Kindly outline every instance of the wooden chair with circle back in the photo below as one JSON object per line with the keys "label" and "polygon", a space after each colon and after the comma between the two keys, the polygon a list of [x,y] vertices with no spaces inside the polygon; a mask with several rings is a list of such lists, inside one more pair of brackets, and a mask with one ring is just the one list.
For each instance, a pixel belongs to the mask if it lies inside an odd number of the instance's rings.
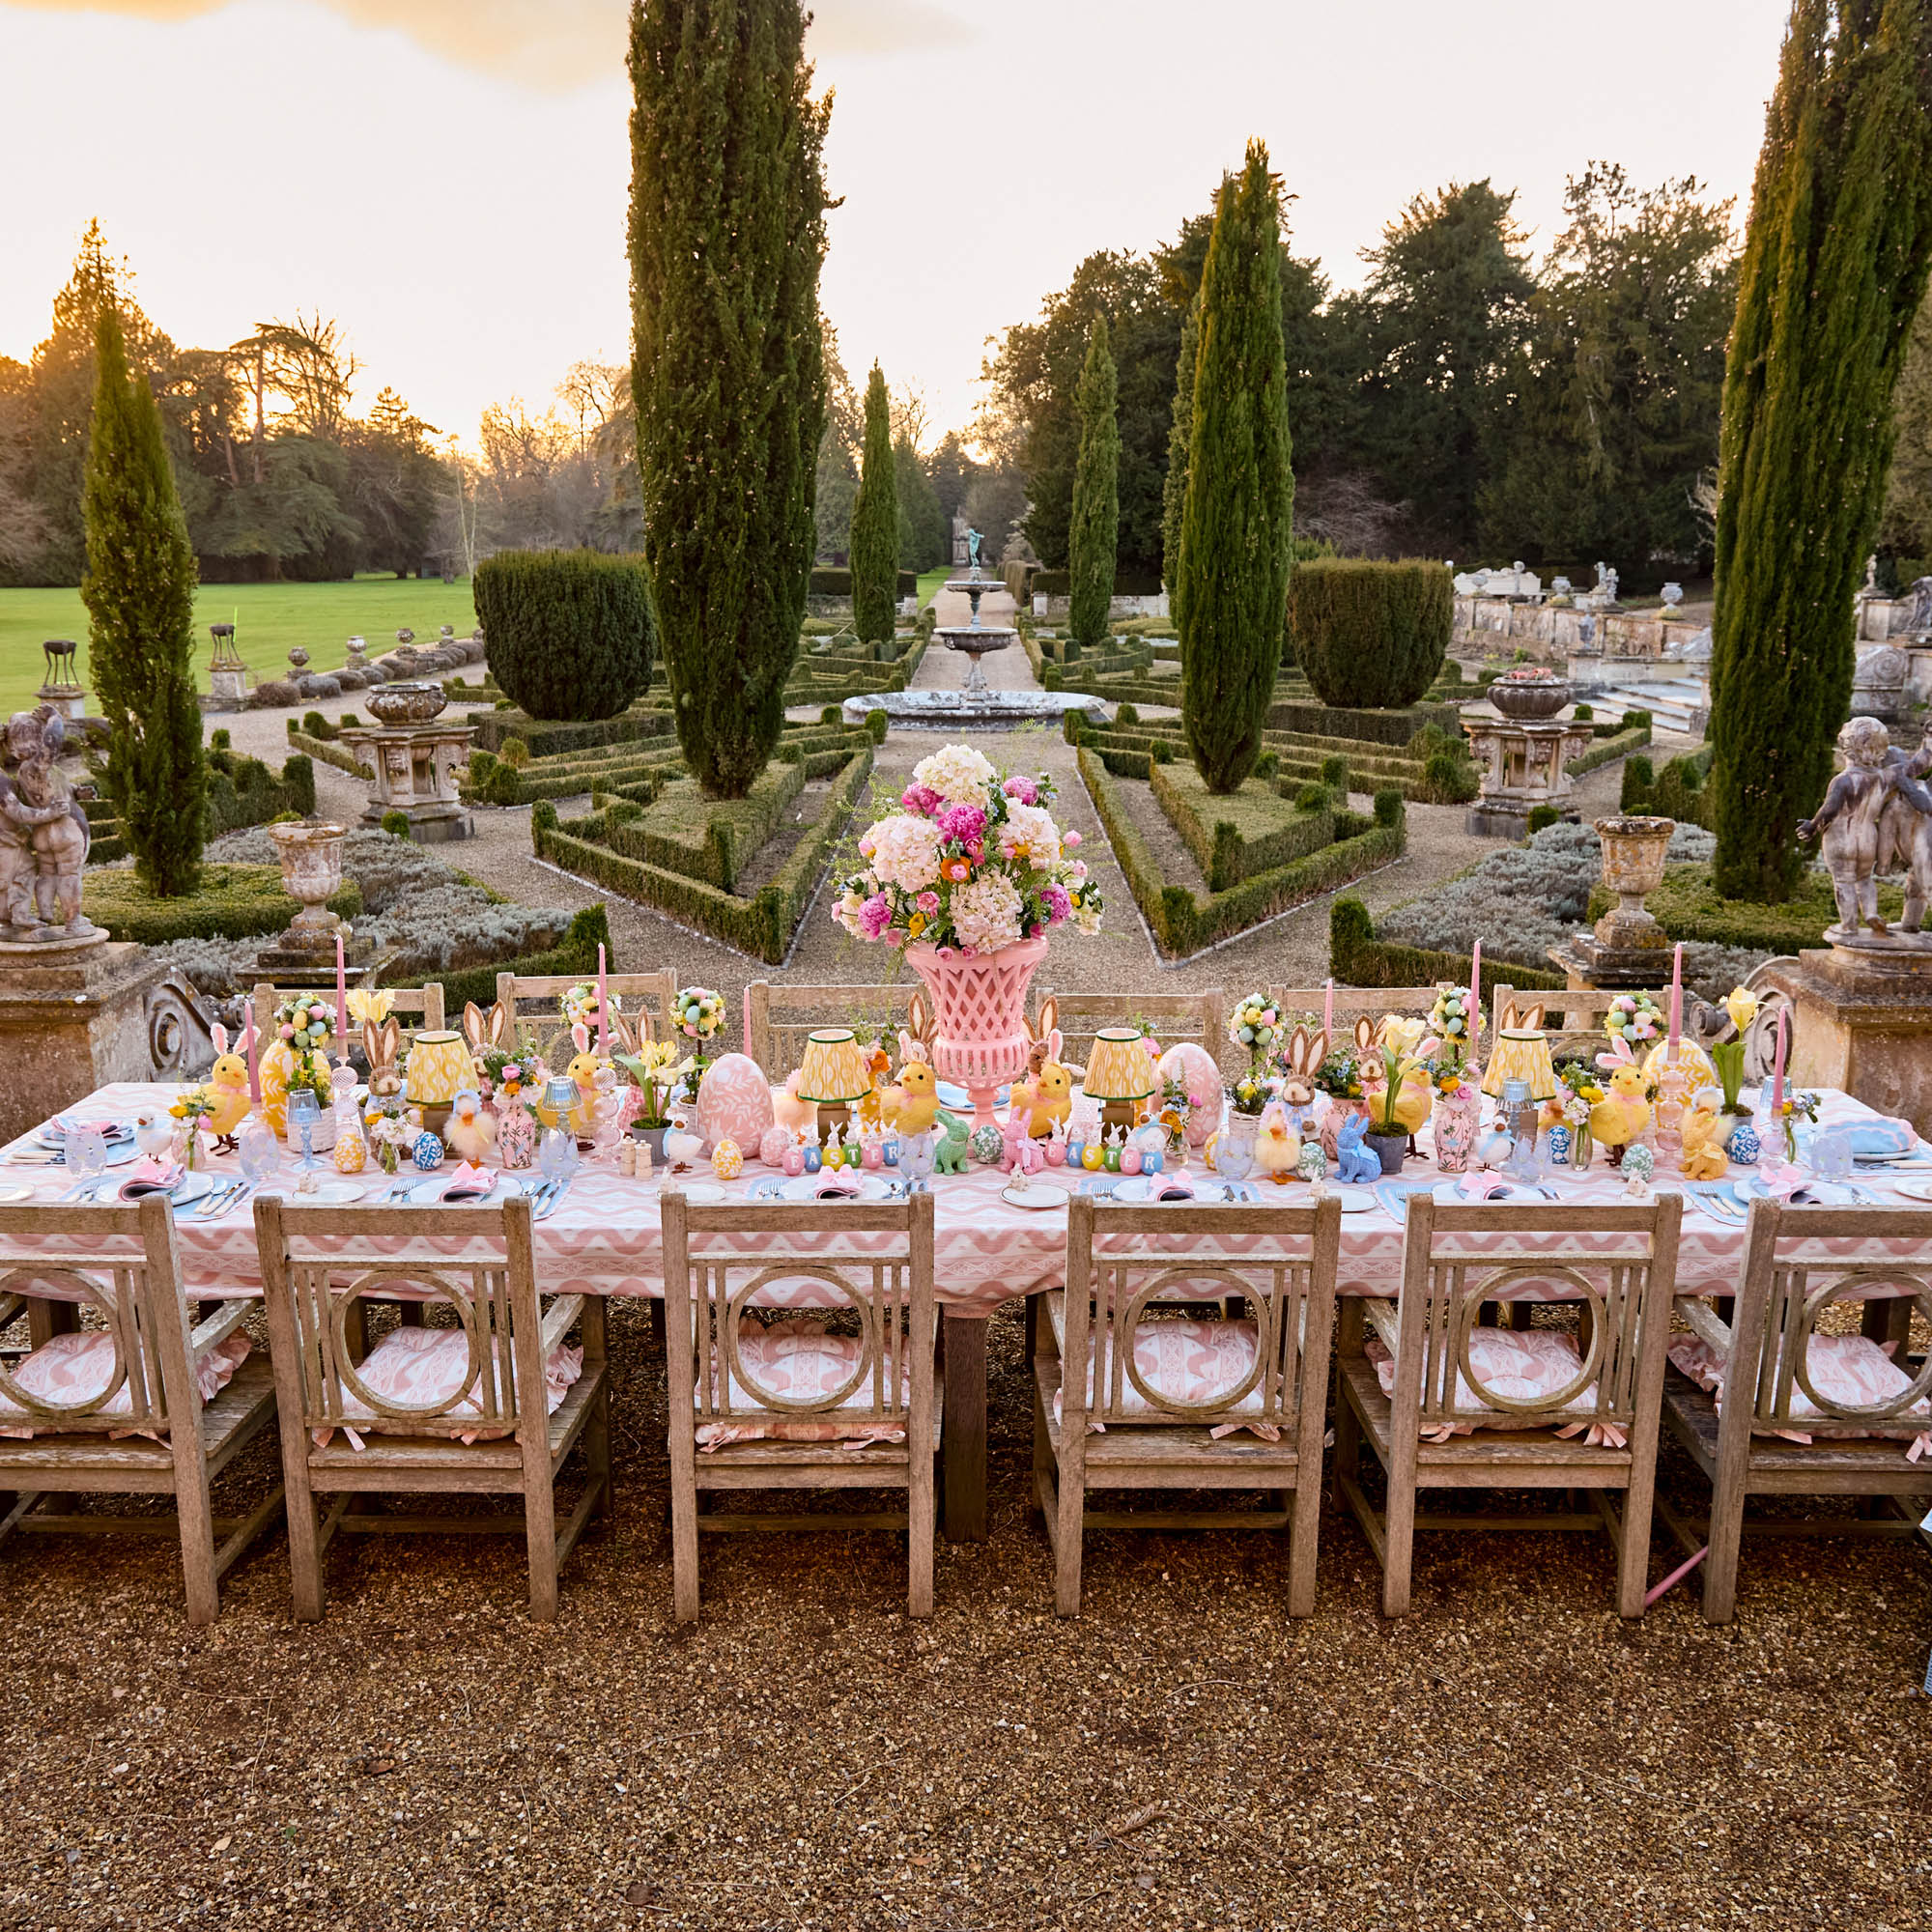
{"label": "wooden chair with circle back", "polygon": [[[924,1192],[899,1203],[696,1207],[669,1186],[661,1196],[668,1370],[674,1613],[680,1623],[698,1617],[700,1532],[904,1528],[908,1539],[908,1612],[918,1618],[932,1611],[936,1500],[934,1463],[941,1442],[941,1403],[934,1373],[933,1200]],[[700,1512],[705,1492],[852,1488],[906,1491],[904,1513],[847,1515]],[[739,1246],[749,1227],[764,1237],[753,1252]]]}
{"label": "wooden chair with circle back", "polygon": [[[0,1537],[18,1531],[96,1533],[118,1530],[179,1535],[189,1624],[209,1625],[218,1616],[220,1579],[283,1508],[280,1484],[240,1519],[215,1518],[211,1486],[275,1416],[275,1384],[268,1359],[240,1336],[252,1303],[239,1298],[216,1303],[205,1320],[192,1324],[171,1202],[153,1194],[135,1205],[0,1207],[0,1236],[11,1255],[0,1266],[0,1330],[27,1321],[30,1351],[0,1366],[0,1430],[22,1432],[0,1438],[0,1491],[12,1492]],[[48,1498],[73,1492],[173,1495],[176,1515],[126,1517],[48,1510]]]}
{"label": "wooden chair with circle back", "polygon": [[[559,1056],[555,1036],[564,1030],[560,1002],[563,994],[573,986],[595,983],[595,972],[575,975],[521,976],[507,972],[497,975],[497,1000],[510,1018],[512,1033],[535,1035],[539,1047],[551,1056],[551,1064],[560,1069],[570,1056],[566,1045]],[[611,995],[625,1012],[648,1011],[654,1036],[660,1039],[671,1037],[670,1011],[679,981],[673,968],[645,973],[607,973],[606,983]]]}
{"label": "wooden chair with circle back", "polygon": [[[1608,1529],[1618,1546],[1618,1610],[1626,1618],[1643,1614],[1666,1344],[1669,1340],[1683,1200],[1674,1193],[1638,1206],[1441,1205],[1422,1191],[1407,1197],[1403,1280],[1397,1304],[1356,1296],[1344,1299],[1337,1346],[1336,1480],[1384,1569],[1383,1613],[1399,1617],[1410,1608],[1413,1540],[1417,1529]],[[1593,1510],[1518,1518],[1417,1515],[1421,1491],[1484,1487],[1588,1491]],[[1499,1296],[1542,1289],[1563,1293],[1577,1316],[1575,1332],[1534,1328],[1526,1335],[1482,1327],[1481,1310]],[[1556,1383],[1544,1393],[1505,1394],[1489,1383],[1471,1359],[1480,1336],[1520,1354],[1509,1372]],[[1365,1439],[1387,1474],[1387,1507],[1376,1511],[1360,1487],[1360,1449]],[[1391,1394],[1365,1345],[1364,1322],[1372,1324],[1386,1355]]]}
{"label": "wooden chair with circle back", "polygon": [[746,1009],[749,1019],[746,1050],[773,1083],[781,1085],[801,1065],[808,1035],[820,1028],[852,1027],[889,1043],[896,1039],[897,1031],[906,1025],[910,997],[923,988],[911,975],[894,983],[797,984],[757,980],[747,985]]}
{"label": "wooden chair with circle back", "polygon": [[[557,1294],[545,1309],[537,1290],[530,1201],[521,1193],[489,1208],[309,1208],[272,1194],[257,1198],[255,1219],[277,1384],[296,1617],[314,1622],[325,1613],[324,1553],[336,1531],[523,1532],[527,1546],[530,1614],[541,1622],[556,1615],[558,1573],[593,1513],[609,1514],[611,1481],[605,1305],[596,1295]],[[521,1515],[411,1517],[351,1512],[356,1497],[396,1492],[521,1496]],[[428,1296],[455,1317],[455,1325],[399,1326],[368,1348],[367,1317],[372,1300],[394,1298],[397,1290]],[[559,1528],[554,1489],[565,1461],[581,1442],[584,1452],[582,1495]],[[573,1378],[564,1338],[579,1328],[582,1347]]]}
{"label": "wooden chair with circle back", "polygon": [[[1734,1616],[1741,1541],[1745,1534],[1913,1536],[1932,1495],[1932,1349],[1911,1360],[1913,1316],[1932,1323],[1932,1209],[1889,1207],[1797,1207],[1760,1199],[1750,1206],[1741,1275],[1729,1324],[1702,1300],[1681,1304],[1695,1338],[1677,1337],[1665,1388],[1664,1420],[1713,1488],[1708,1522],[1695,1526],[1661,1501],[1660,1512],[1689,1551],[1706,1545],[1702,1614],[1715,1625]],[[1751,1520],[1745,1514],[1750,1496],[1856,1497],[1861,1515]],[[1820,1332],[1853,1304],[1861,1304],[1861,1334]]]}
{"label": "wooden chair with circle back", "polygon": [[[1290,1527],[1288,1613],[1313,1614],[1321,1475],[1342,1206],[1334,1196],[1313,1207],[1122,1207],[1098,1214],[1094,1197],[1077,1195],[1068,1202],[1067,1289],[1047,1295],[1045,1315],[1034,1324],[1035,1487],[1055,1556],[1055,1609],[1067,1617],[1080,1610],[1085,1529]],[[1086,1508],[1095,1490],[1268,1491],[1276,1506],[1260,1512],[1101,1513]],[[1203,1389],[1201,1362],[1225,1373],[1227,1379]],[[1236,1305],[1250,1313],[1223,1318]]]}
{"label": "wooden chair with circle back", "polygon": [[1063,1036],[1065,1060],[1074,1066],[1084,1066],[1094,1037],[1101,1027],[1119,1025],[1128,1019],[1146,1022],[1164,1049],[1189,1040],[1200,1044],[1218,1062],[1233,1051],[1225,1036],[1231,1000],[1223,988],[1187,993],[1135,994],[1090,992],[1036,986],[1034,1005],[1037,1012],[1041,1000],[1050,993],[1057,1005],[1057,1024]]}

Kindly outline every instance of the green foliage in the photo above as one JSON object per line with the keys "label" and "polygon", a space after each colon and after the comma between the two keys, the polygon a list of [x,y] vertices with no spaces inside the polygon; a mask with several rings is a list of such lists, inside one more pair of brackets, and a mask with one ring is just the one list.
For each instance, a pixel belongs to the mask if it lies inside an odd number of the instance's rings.
{"label": "green foliage", "polygon": [[1578,702],[1574,706],[1573,715],[1577,722],[1592,722],[1595,716],[1594,709],[1591,705],[1585,702]]}
{"label": "green foliage", "polygon": [[[1340,984],[1360,987],[1393,987],[1425,985],[1439,981],[1467,983],[1472,962],[1469,956],[1377,940],[1370,913],[1361,899],[1351,895],[1338,897],[1331,906],[1329,970]],[[1562,990],[1567,984],[1564,975],[1512,963],[1509,969],[1509,982],[1526,991]]]}
{"label": "green foliage", "polygon": [[211,751],[228,751],[232,745],[232,733],[228,727],[217,727],[210,734],[209,747]]}
{"label": "green foliage", "polygon": [[1625,725],[1614,728],[1566,763],[1566,769],[1573,778],[1582,776],[1593,770],[1626,756],[1651,742],[1651,729],[1649,722],[1634,726]]}
{"label": "green foliage", "polygon": [[1151,794],[1199,864],[1212,892],[1226,891],[1248,878],[1291,863],[1333,842],[1335,817],[1331,794],[1316,785],[1290,802],[1257,777],[1249,779],[1236,794],[1212,794],[1198,774],[1186,765],[1175,764],[1150,770]]}
{"label": "green foliage", "polygon": [[1167,452],[1167,472],[1163,482],[1162,518],[1162,572],[1170,592],[1169,611],[1178,627],[1180,617],[1179,562],[1183,538],[1188,458],[1193,419],[1193,388],[1200,338],[1198,302],[1190,302],[1181,327]]}
{"label": "green foliage", "polygon": [[1473,761],[1451,748],[1431,753],[1425,763],[1422,781],[1417,796],[1425,802],[1439,804],[1466,803],[1474,799],[1479,788],[1479,778]]}
{"label": "green foliage", "polygon": [[1893,399],[1895,449],[1888,485],[1882,531],[1882,545],[1893,554],[1895,582],[1902,586],[1932,571],[1932,296],[1919,308]]}
{"label": "green foliage", "polygon": [[650,680],[653,630],[649,592],[637,560],[586,551],[503,551],[477,565],[472,594],[484,626],[488,667],[494,682],[531,718],[569,722],[602,721],[616,717],[646,690]]}
{"label": "green foliage", "polygon": [[1123,703],[1117,708],[1115,722],[1118,725],[1126,726],[1137,724],[1141,722],[1138,710],[1132,703]]}
{"label": "green foliage", "polygon": [[1117,417],[1116,372],[1109,349],[1106,320],[1104,314],[1095,316],[1075,401],[1080,428],[1068,541],[1070,590],[1069,629],[1074,641],[1085,644],[1098,643],[1107,634],[1118,541],[1120,432]]}
{"label": "green foliage", "polygon": [[893,637],[898,562],[899,508],[892,432],[890,401],[883,374],[875,361],[868,379],[865,398],[865,433],[861,476],[852,515],[850,549],[854,627],[860,639],[884,643]]}
{"label": "green foliage", "polygon": [[940,566],[950,557],[950,527],[923,459],[909,435],[901,434],[894,438],[893,452],[896,493],[897,531],[897,558],[901,577]]}
{"label": "green foliage", "polygon": [[1817,805],[1831,775],[1833,736],[1849,706],[1854,656],[1854,592],[1877,534],[1892,440],[1891,400],[1932,262],[1932,29],[1924,0],[1887,0],[1855,8],[1796,0],[1756,176],[1723,392],[1711,683],[1716,881],[1724,896],[1775,902],[1790,897],[1800,880],[1796,824]]}
{"label": "green foliage", "polygon": [[785,684],[796,651],[813,549],[816,463],[827,400],[817,285],[825,245],[822,149],[831,103],[811,99],[799,0],[661,0],[633,10],[630,43],[633,175],[629,230],[634,323],[633,383],[647,562],[680,744],[694,775],[717,796],[743,796],[762,770],[782,728]]}
{"label": "green foliage", "polygon": [[[185,938],[245,939],[285,929],[299,910],[299,903],[282,890],[279,867],[274,865],[205,865],[193,893],[166,897],[149,890],[133,869],[91,866],[83,876],[83,909],[89,918],[108,930],[114,940],[156,946]],[[361,895],[353,882],[349,882],[326,903],[338,917],[354,921],[362,911]]]}
{"label": "green foliage", "polygon": [[1704,783],[1713,758],[1713,748],[1706,746],[1696,753],[1672,758],[1658,773],[1649,758],[1632,755],[1624,766],[1619,810],[1626,813],[1670,817],[1681,823],[1707,824],[1714,800]]}
{"label": "green foliage", "polygon": [[1528,815],[1526,830],[1527,836],[1532,836],[1548,826],[1559,822],[1563,814],[1555,805],[1542,804],[1532,808]]}
{"label": "green foliage", "polygon": [[[1704,942],[1782,955],[1820,946],[1825,929],[1837,922],[1829,875],[1816,867],[1804,870],[1790,898],[1774,904],[1728,898],[1719,892],[1711,864],[1690,863],[1667,866],[1660,887],[1643,902],[1672,941]],[[1900,917],[1903,896],[1897,886],[1882,884],[1879,890],[1879,915],[1890,923]],[[1593,921],[1608,909],[1611,897],[1601,885],[1592,892],[1587,917]]]}
{"label": "green foliage", "polygon": [[[212,748],[209,753],[206,836],[212,838],[242,828],[268,823],[282,816],[302,817],[313,814],[317,807],[312,759],[298,753],[285,760],[279,781],[261,759],[234,754],[230,750]],[[99,851],[90,857],[102,862],[109,855]]]}
{"label": "green foliage", "polygon": [[[523,978],[561,977],[587,978],[596,972],[600,945],[604,946],[607,964],[611,971],[618,970],[615,948],[611,940],[606,907],[601,904],[577,911],[555,949],[468,969],[442,969],[429,976],[442,983],[446,1009],[454,1013],[470,1001],[486,1009],[496,998],[497,975],[509,971]],[[422,983],[406,979],[397,984]]]}
{"label": "green foliage", "polygon": [[308,735],[326,742],[333,742],[339,735],[339,727],[330,724],[319,711],[311,710],[304,713],[301,722],[301,729]]}
{"label": "green foliage", "polygon": [[528,763],[531,755],[530,746],[525,739],[512,735],[502,741],[498,754],[502,763],[514,772],[523,770]]}
{"label": "green foliage", "polygon": [[1295,795],[1294,802],[1298,809],[1313,810],[1328,806],[1331,798],[1330,788],[1324,782],[1311,781],[1300,786]]}
{"label": "green foliage", "polygon": [[89,615],[91,674],[109,731],[104,785],[142,885],[163,898],[194,892],[200,870],[207,772],[192,659],[195,563],[163,439],[161,417],[145,377],[129,377],[120,316],[111,299],[100,305],[96,331],[97,383],[83,490],[87,566],[81,591]]}
{"label": "green foliage", "polygon": [[819,723],[824,725],[836,725],[841,723],[842,717],[841,707],[838,705],[827,705],[820,708]]}
{"label": "green foliage", "polygon": [[1182,703],[1189,749],[1206,782],[1216,793],[1233,792],[1252,770],[1261,746],[1281,648],[1282,619],[1291,564],[1293,482],[1281,317],[1279,189],[1262,144],[1251,142],[1242,174],[1223,186],[1201,282],[1200,349],[1193,388],[1193,417],[1179,577],[1184,616]]}
{"label": "green foliage", "polygon": [[535,758],[614,745],[666,740],[673,735],[673,722],[668,710],[636,706],[612,719],[576,724],[541,723],[515,709],[469,713],[467,720],[476,730],[475,744],[481,749],[499,753],[513,737],[523,739]]}
{"label": "green foliage", "polygon": [[1346,796],[1351,788],[1348,759],[1338,754],[1322,759],[1321,770],[1321,782],[1338,793]]}
{"label": "green foliage", "polygon": [[400,810],[390,810],[383,814],[380,822],[382,831],[406,841],[411,838],[412,830],[411,823],[407,813]]}
{"label": "green foliage", "polygon": [[1358,740],[1364,744],[1407,748],[1421,730],[1432,727],[1444,734],[1458,728],[1460,713],[1454,704],[1423,705],[1397,711],[1368,710],[1280,700],[1270,705],[1267,718],[1267,729],[1335,739]]}
{"label": "green foliage", "polygon": [[1301,667],[1319,698],[1333,707],[1399,708],[1413,705],[1431,688],[1443,660],[1453,628],[1454,601],[1449,572],[1442,565],[1419,560],[1390,562],[1361,558],[1336,558],[1298,565],[1289,583],[1288,622]]}
{"label": "green foliage", "polygon": [[875,709],[867,713],[864,727],[868,737],[875,746],[883,743],[888,733],[890,722],[888,714],[882,709]]}
{"label": "green foliage", "polygon": [[1405,814],[1404,795],[1399,788],[1390,786],[1377,788],[1373,796],[1373,814],[1378,825],[1394,826],[1403,822]]}

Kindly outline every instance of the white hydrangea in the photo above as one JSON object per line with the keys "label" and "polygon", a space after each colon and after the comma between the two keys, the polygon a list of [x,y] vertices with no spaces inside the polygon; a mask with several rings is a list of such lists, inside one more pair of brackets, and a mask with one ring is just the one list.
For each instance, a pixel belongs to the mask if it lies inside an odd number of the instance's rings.
{"label": "white hydrangea", "polygon": [[913,774],[914,782],[924,785],[950,803],[964,804],[984,808],[998,780],[997,768],[981,753],[968,746],[954,744],[944,748],[916,764]]}
{"label": "white hydrangea", "polygon": [[1009,806],[1007,820],[999,829],[999,844],[1002,855],[1009,861],[1042,869],[1058,862],[1061,856],[1060,833],[1050,813],[1041,808],[1014,803]]}
{"label": "white hydrangea", "polygon": [[1017,941],[1022,936],[1020,923],[1023,902],[1019,892],[1008,874],[996,868],[953,889],[948,907],[959,945],[975,952],[989,952]]}
{"label": "white hydrangea", "polygon": [[860,840],[860,850],[870,863],[871,871],[882,882],[905,892],[918,892],[932,886],[939,877],[939,838],[934,822],[908,814],[895,813],[878,820]]}

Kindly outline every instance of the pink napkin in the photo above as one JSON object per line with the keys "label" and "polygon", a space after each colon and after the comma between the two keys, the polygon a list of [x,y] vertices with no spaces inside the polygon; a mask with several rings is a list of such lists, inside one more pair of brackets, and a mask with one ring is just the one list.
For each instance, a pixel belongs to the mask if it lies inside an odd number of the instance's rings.
{"label": "pink napkin", "polygon": [[1765,1158],[1759,1165],[1758,1176],[1768,1193],[1778,1201],[1789,1202],[1804,1193],[1815,1179],[1804,1167]]}
{"label": "pink napkin", "polygon": [[490,1170],[474,1162],[466,1162],[454,1169],[439,1199],[447,1204],[481,1198],[494,1190],[497,1177]]}
{"label": "pink napkin", "polygon": [[1183,1170],[1173,1173],[1164,1173],[1151,1178],[1149,1185],[1150,1199],[1156,1203],[1196,1199],[1196,1191],[1191,1177]]}
{"label": "pink napkin", "polygon": [[822,1200],[842,1200],[856,1198],[860,1192],[860,1183],[856,1178],[848,1179],[836,1173],[821,1179],[815,1192],[815,1198]]}
{"label": "pink napkin", "polygon": [[1458,1191],[1474,1201],[1483,1201],[1509,1195],[1516,1191],[1505,1178],[1492,1172],[1478,1170],[1469,1170],[1457,1184]]}
{"label": "pink napkin", "polygon": [[134,1166],[119,1190],[119,1199],[132,1201],[154,1192],[171,1192],[180,1184],[185,1171],[180,1163],[164,1162],[149,1156]]}

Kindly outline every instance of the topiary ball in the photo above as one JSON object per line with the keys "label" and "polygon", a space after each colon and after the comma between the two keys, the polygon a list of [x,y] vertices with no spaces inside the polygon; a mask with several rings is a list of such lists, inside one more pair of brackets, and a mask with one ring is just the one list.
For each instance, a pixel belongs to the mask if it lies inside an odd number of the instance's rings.
{"label": "topiary ball", "polygon": [[982,1164],[991,1165],[1000,1162],[1004,1156],[1004,1140],[999,1127],[988,1124],[980,1126],[973,1131],[969,1141],[969,1151],[973,1158]]}
{"label": "topiary ball", "polygon": [[415,1166],[423,1172],[431,1172],[440,1167],[443,1160],[445,1151],[443,1142],[432,1132],[426,1130],[418,1135],[412,1147],[412,1157]]}
{"label": "topiary ball", "polygon": [[1741,1166],[1754,1166],[1762,1154],[1761,1140],[1753,1126],[1747,1121],[1735,1128],[1726,1145],[1726,1150],[1731,1160]]}

